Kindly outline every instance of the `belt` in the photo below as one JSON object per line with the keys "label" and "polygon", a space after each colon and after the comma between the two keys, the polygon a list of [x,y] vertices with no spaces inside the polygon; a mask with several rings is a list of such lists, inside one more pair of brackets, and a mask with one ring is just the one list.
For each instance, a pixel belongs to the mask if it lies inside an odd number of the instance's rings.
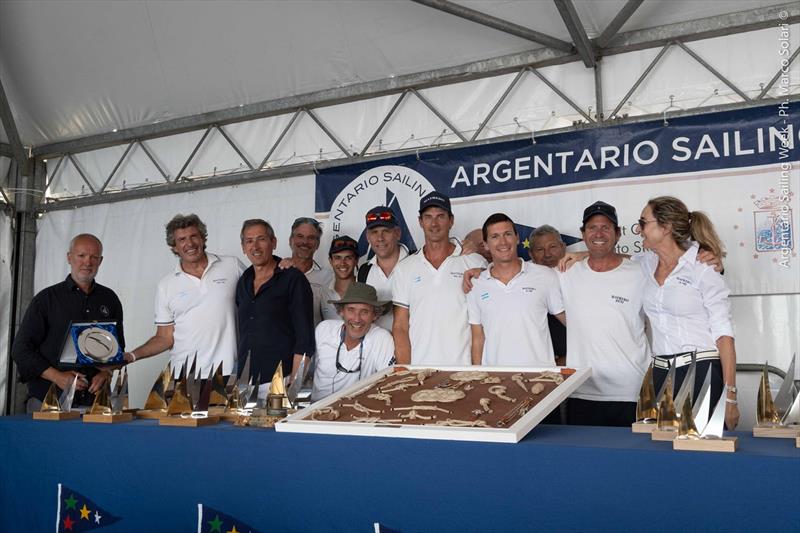
{"label": "belt", "polygon": [[[653,367],[661,369],[670,369],[670,361],[677,368],[678,368],[691,364],[693,352],[683,352],[678,354],[654,356]],[[696,361],[699,362],[709,360],[719,359],[719,352],[716,350],[709,350],[696,353]]]}

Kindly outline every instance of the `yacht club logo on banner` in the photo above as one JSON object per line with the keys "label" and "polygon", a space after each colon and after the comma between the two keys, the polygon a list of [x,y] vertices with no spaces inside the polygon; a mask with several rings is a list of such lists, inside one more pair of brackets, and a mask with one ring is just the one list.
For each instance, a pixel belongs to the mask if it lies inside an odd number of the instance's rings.
{"label": "yacht club logo on banner", "polygon": [[427,178],[418,172],[405,166],[386,165],[368,169],[360,174],[342,189],[331,205],[328,225],[333,235],[351,235],[359,241],[359,256],[369,254],[365,228],[365,215],[369,209],[381,205],[391,207],[396,216],[402,232],[401,242],[411,250],[417,249],[416,242],[421,242],[422,233],[417,223],[420,198],[435,189]]}

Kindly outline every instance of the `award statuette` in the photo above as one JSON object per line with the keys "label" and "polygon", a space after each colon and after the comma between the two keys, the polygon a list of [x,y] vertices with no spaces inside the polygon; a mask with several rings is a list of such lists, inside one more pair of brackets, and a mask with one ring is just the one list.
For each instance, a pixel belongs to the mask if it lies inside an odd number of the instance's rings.
{"label": "award statuette", "polygon": [[58,388],[53,382],[48,390],[44,399],[40,410],[32,414],[33,420],[42,420],[57,421],[75,419],[80,418],[80,412],[71,410],[73,400],[78,378],[76,374],[71,384],[58,398],[57,393]]}
{"label": "award statuette", "polygon": [[735,452],[738,445],[738,437],[723,437],[726,400],[724,391],[718,400],[712,416],[708,420],[708,409],[710,405],[710,379],[711,369],[709,368],[701,391],[693,409],[691,407],[691,399],[688,395],[684,400],[678,433],[677,437],[673,441],[673,450],[688,451]]}
{"label": "award statuette", "polygon": [[124,371],[120,371],[115,384],[116,397],[112,399],[111,386],[111,380],[106,381],[102,388],[95,395],[95,399],[91,408],[83,417],[84,423],[115,423],[131,421],[134,414],[122,412],[122,400],[121,393],[125,383]]}
{"label": "award statuette", "polygon": [[[658,428],[651,433],[652,440],[671,440],[675,438],[680,423],[681,413],[676,409],[681,409],[688,397],[690,408],[692,402],[691,393],[694,387],[696,371],[696,352],[692,352],[690,365],[683,380],[680,388],[673,401],[671,394],[672,384],[665,393],[664,410],[659,409]],[[672,379],[675,379],[676,372],[672,372]],[[673,363],[670,370],[677,369]]]}
{"label": "award statuette", "polygon": [[135,417],[149,419],[157,419],[166,416],[168,404],[166,400],[166,394],[169,389],[172,378],[172,372],[169,362],[166,367],[157,377],[145,402],[143,409],[137,410]]}
{"label": "award statuette", "polygon": [[656,428],[651,433],[651,440],[671,440],[674,438],[678,423],[677,416],[673,400],[673,393],[676,368],[674,364],[671,364],[666,378],[659,393]]}
{"label": "award statuette", "polygon": [[[167,408],[167,416],[159,418],[159,425],[186,427],[196,427],[216,424],[220,421],[218,416],[209,416],[207,409],[210,395],[210,386],[206,395],[202,395],[202,384],[196,377],[196,354],[187,373],[188,360],[181,368],[181,376],[176,382],[173,396]],[[201,406],[201,398],[205,405],[203,410],[198,410],[195,406]],[[193,397],[199,399],[196,405],[193,401]],[[208,381],[208,379],[203,380],[201,375],[201,381]]]}
{"label": "award statuette", "polygon": [[794,380],[796,353],[785,375],[777,396],[773,399],[769,383],[767,362],[763,367],[757,398],[757,424],[753,429],[753,437],[792,438],[796,438],[800,429],[800,394],[795,390]]}
{"label": "award statuette", "polygon": [[282,363],[279,362],[272,379],[267,398],[267,414],[271,416],[281,417],[285,417],[291,405],[287,397],[282,368]]}
{"label": "award statuette", "polygon": [[643,379],[637,404],[636,413],[636,421],[632,425],[632,433],[650,433],[656,428],[656,424],[658,412],[653,380],[653,366],[651,365],[648,369]]}

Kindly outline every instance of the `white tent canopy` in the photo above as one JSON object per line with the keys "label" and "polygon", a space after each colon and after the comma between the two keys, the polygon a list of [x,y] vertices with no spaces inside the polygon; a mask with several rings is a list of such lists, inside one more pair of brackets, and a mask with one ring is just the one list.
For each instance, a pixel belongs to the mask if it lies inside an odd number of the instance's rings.
{"label": "white tent canopy", "polygon": [[[537,135],[580,127],[597,127],[615,111],[619,120],[752,106],[776,96],[770,84],[781,67],[777,30],[783,12],[791,26],[791,50],[800,48],[800,5],[773,1],[501,1],[377,1],[216,2],[39,0],[0,2],[0,76],[10,113],[18,133],[0,129],[0,205],[35,200],[25,213],[38,212],[35,268],[21,269],[35,291],[64,278],[66,242],[75,232],[94,232],[104,241],[106,258],[98,279],[119,292],[125,308],[127,337],[131,345],[143,341],[152,330],[153,292],[157,279],[171,268],[173,258],[163,243],[163,224],[176,212],[197,212],[210,225],[210,250],[238,255],[238,226],[243,218],[266,217],[277,227],[280,253],[287,253],[288,224],[295,216],[313,214],[315,169],[400,152]],[[738,296],[733,300],[740,360],[785,365],[800,345],[800,295]],[[18,145],[30,150],[38,168],[32,189],[19,186],[7,170]],[[11,274],[11,223],[0,223],[0,258]],[[451,9],[467,8],[483,14],[478,24],[425,4]],[[800,59],[789,64],[792,99],[800,95]],[[632,12],[606,43],[600,41],[614,19],[626,9]],[[498,20],[520,26],[526,38],[487,26]],[[0,385],[4,367],[6,318],[0,316]],[[560,10],[573,5],[580,26],[570,26]],[[474,227],[476,215],[462,217],[457,232]]]}

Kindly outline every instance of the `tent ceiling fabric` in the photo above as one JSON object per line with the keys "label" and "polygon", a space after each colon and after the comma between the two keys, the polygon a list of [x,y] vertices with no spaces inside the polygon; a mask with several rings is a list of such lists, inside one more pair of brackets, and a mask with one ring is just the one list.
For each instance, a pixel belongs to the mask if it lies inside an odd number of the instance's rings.
{"label": "tent ceiling fabric", "polygon": [[[0,72],[23,144],[34,146],[267,100],[466,63],[535,49],[541,45],[410,1],[355,1],[233,2],[128,0],[124,2],[101,2],[82,0],[43,0],[32,2],[12,0],[0,2]],[[646,0],[621,29],[622,32],[785,3],[781,0],[695,2]],[[508,0],[458,1],[461,5],[567,41],[572,39],[553,1]],[[600,34],[626,2],[622,0],[574,0],[575,9],[590,39]],[[0,142],[7,142],[5,132],[0,132]]]}

